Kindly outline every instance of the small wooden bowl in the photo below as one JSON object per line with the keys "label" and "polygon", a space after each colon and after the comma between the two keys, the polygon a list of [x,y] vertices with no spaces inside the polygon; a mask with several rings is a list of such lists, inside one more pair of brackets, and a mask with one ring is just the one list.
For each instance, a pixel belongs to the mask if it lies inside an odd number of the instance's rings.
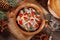
{"label": "small wooden bowl", "polygon": [[48,0],[48,8],[52,15],[57,18],[60,19],[60,0]]}
{"label": "small wooden bowl", "polygon": [[[40,32],[40,30],[41,32],[44,27],[45,23],[45,21],[43,17],[43,11],[41,7],[42,6],[35,5],[37,4],[29,3],[21,3],[19,7],[16,8],[16,10],[14,10],[8,13],[8,19],[9,17],[8,21],[9,19],[8,27],[11,33],[15,35],[16,37],[20,39],[20,37],[24,37],[23,38],[25,37],[20,35],[23,34],[27,36],[31,36],[36,34]],[[16,22],[16,16],[19,10],[21,10],[23,8],[26,7],[28,8],[31,7],[37,10],[37,12],[41,15],[42,21],[40,26],[39,29],[33,32],[28,32],[24,31],[20,28],[19,27]],[[24,40],[25,40],[25,39],[24,38]]]}

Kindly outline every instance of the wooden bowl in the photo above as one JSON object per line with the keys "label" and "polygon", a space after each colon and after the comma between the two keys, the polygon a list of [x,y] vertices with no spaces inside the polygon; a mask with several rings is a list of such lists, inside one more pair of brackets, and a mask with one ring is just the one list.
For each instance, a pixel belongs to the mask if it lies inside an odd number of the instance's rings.
{"label": "wooden bowl", "polygon": [[60,0],[48,0],[48,8],[52,15],[57,18],[60,19]]}
{"label": "wooden bowl", "polygon": [[[41,30],[42,32],[43,27],[44,29],[45,21],[43,17],[43,11],[41,7],[42,6],[36,5],[38,4],[28,3],[21,3],[20,6],[18,6],[15,10],[8,12],[8,18],[9,24],[8,22],[8,27],[11,33],[15,35],[19,40],[21,36],[22,39],[25,40],[25,39],[24,36],[21,35],[32,36],[40,32]],[[23,30],[20,28],[19,27],[16,22],[16,16],[19,10],[21,10],[23,8],[26,7],[28,8],[31,7],[37,10],[37,12],[41,15],[42,21],[40,25],[39,29],[33,32],[27,32]],[[23,39],[23,38],[24,38],[24,39]]]}

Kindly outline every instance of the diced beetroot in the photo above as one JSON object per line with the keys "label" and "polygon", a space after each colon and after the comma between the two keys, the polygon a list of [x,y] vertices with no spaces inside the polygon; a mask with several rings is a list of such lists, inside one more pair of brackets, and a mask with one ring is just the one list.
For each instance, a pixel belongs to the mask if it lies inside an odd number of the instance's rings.
{"label": "diced beetroot", "polygon": [[32,10],[31,15],[34,16],[34,12]]}
{"label": "diced beetroot", "polygon": [[34,19],[31,19],[31,21],[34,21]]}
{"label": "diced beetroot", "polygon": [[38,28],[40,26],[37,24],[35,24],[35,27]]}
{"label": "diced beetroot", "polygon": [[36,16],[36,18],[40,18],[40,16]]}
{"label": "diced beetroot", "polygon": [[31,26],[31,24],[32,23],[28,22],[29,26]]}
{"label": "diced beetroot", "polygon": [[28,18],[26,17],[23,18],[26,20],[28,20]]}
{"label": "diced beetroot", "polygon": [[22,20],[19,20],[19,24],[23,25],[21,24],[23,24]]}
{"label": "diced beetroot", "polygon": [[22,17],[24,15],[20,13],[19,12],[19,16]]}
{"label": "diced beetroot", "polygon": [[27,15],[29,13],[25,12],[24,15]]}

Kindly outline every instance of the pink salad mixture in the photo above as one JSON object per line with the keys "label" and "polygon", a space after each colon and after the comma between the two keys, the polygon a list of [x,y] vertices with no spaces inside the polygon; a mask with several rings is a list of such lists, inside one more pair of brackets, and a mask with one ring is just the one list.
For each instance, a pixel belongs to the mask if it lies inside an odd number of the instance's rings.
{"label": "pink salad mixture", "polygon": [[18,14],[17,19],[18,24],[23,28],[28,31],[36,31],[34,30],[38,29],[39,25],[41,21],[40,18],[41,20],[40,15],[39,13],[38,15],[38,13],[35,9],[31,8],[23,8],[25,9],[21,9]]}

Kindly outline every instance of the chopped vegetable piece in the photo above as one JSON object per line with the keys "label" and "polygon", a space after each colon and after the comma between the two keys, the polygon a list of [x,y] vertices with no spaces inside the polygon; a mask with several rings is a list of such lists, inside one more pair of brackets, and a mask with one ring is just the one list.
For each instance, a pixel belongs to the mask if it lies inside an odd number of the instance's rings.
{"label": "chopped vegetable piece", "polygon": [[19,20],[19,24],[22,25],[23,24],[22,21],[23,20]]}

